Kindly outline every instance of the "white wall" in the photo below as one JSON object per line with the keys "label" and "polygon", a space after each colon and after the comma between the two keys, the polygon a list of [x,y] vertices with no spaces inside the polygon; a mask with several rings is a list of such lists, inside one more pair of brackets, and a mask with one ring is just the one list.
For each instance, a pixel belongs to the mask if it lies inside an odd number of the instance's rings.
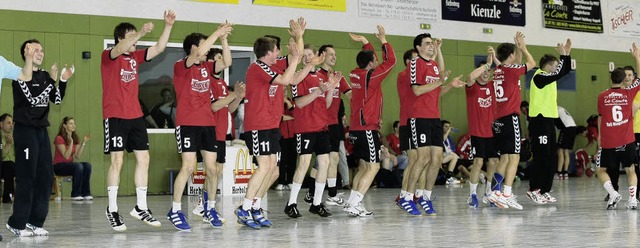
{"label": "white wall", "polygon": [[[219,23],[226,19],[233,23],[258,26],[284,27],[288,25],[288,20],[303,15],[307,20],[309,29],[370,33],[374,33],[376,24],[384,24],[388,34],[411,36],[427,31],[440,38],[447,39],[500,42],[511,41],[515,32],[520,30],[525,32],[528,44],[550,46],[571,37],[575,48],[615,51],[627,51],[634,40],[630,38],[613,37],[609,35],[610,22],[607,18],[610,12],[607,7],[610,0],[601,0],[602,10],[605,30],[603,34],[596,34],[548,29],[543,28],[541,0],[526,0],[526,27],[521,27],[441,20],[430,22],[431,30],[419,30],[419,22],[398,20],[358,17],[358,0],[347,0],[347,12],[338,12],[253,5],[251,0],[239,0],[239,5],[194,2],[183,0],[21,0],[0,0],[0,9],[6,9],[62,13],[133,17],[155,19],[161,19],[163,10],[170,8],[177,12],[178,20]],[[440,11],[441,0],[417,0]],[[493,34],[482,34],[482,27],[493,27]]]}

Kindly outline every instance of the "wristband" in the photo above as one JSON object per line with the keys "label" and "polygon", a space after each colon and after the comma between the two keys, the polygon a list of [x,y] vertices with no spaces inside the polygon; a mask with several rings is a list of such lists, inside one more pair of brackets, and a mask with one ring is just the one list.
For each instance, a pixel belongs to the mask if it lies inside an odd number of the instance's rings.
{"label": "wristband", "polygon": [[[60,81],[63,82],[67,82],[68,78],[67,80],[64,80],[62,77],[67,70],[66,67],[63,67],[63,68],[60,75]],[[74,73],[75,73],[75,66],[72,66],[70,69],[71,72]]]}

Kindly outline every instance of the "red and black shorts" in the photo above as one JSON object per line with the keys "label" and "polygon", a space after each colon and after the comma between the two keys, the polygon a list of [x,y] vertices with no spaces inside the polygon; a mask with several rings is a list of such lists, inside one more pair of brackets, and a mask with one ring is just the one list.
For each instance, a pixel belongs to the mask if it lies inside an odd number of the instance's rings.
{"label": "red and black shorts", "polygon": [[175,129],[176,140],[177,142],[178,153],[187,152],[196,152],[202,150],[212,152],[217,152],[216,144],[217,144],[216,138],[215,127],[211,126],[177,126]]}

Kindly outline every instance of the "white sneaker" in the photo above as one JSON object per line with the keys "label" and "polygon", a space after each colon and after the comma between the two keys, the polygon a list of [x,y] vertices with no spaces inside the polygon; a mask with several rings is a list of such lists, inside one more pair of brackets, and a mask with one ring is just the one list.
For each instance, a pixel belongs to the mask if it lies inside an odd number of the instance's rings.
{"label": "white sneaker", "polygon": [[509,208],[514,208],[520,210],[521,210],[524,208],[517,202],[515,194],[507,197],[502,194],[502,197],[505,198],[506,201]]}
{"label": "white sneaker", "polygon": [[619,193],[615,192],[615,194],[611,195],[610,196],[607,207],[608,210],[611,210],[616,209],[617,205],[617,204],[622,198],[622,197]]}
{"label": "white sneaker", "polygon": [[43,228],[39,227],[37,227],[29,223],[27,223],[26,226],[26,228],[30,229],[33,232],[34,236],[48,236],[49,234],[49,232]]}
{"label": "white sneaker", "polygon": [[345,204],[344,208],[343,206],[343,212],[344,210],[347,214],[348,215],[354,217],[360,216],[360,211],[353,206],[352,206],[349,204]]}
{"label": "white sneaker", "polygon": [[93,197],[89,195],[90,196],[85,196],[84,199],[85,200],[89,201],[95,199]]}
{"label": "white sneaker", "polygon": [[638,201],[636,198],[629,198],[629,199],[626,204],[627,209],[634,210],[636,210],[637,209]]}
{"label": "white sneaker", "polygon": [[549,192],[542,194],[542,196],[547,202],[551,202],[552,203],[557,202],[557,199],[549,194]]}
{"label": "white sneaker", "polygon": [[527,191],[527,193],[526,193],[529,199],[538,204],[546,204],[547,202],[547,198],[540,194],[540,189],[532,191]]}
{"label": "white sneaker", "polygon": [[460,184],[460,181],[454,177],[451,177],[447,179],[446,182],[447,185],[458,184]]}
{"label": "white sneaker", "polygon": [[77,197],[71,197],[70,199],[74,201],[80,201],[84,200],[84,197],[80,196],[75,196]]}
{"label": "white sneaker", "polygon": [[325,202],[326,205],[339,206],[340,206],[344,204],[344,200],[341,196],[345,193],[338,193],[336,196],[332,197],[327,197],[327,199]]}
{"label": "white sneaker", "polygon": [[488,197],[487,195],[487,200],[495,205],[500,208],[509,208],[509,206],[502,194],[498,191],[493,191]]}
{"label": "white sneaker", "polygon": [[18,237],[30,237],[34,236],[34,234],[31,230],[23,229],[17,229],[12,227],[8,224],[6,224],[6,228],[11,232]]}
{"label": "white sneaker", "polygon": [[202,200],[202,198],[199,198],[198,204],[196,206],[192,211],[193,214],[198,216],[203,217],[205,212],[204,207]]}
{"label": "white sneaker", "polygon": [[282,184],[278,184],[275,188],[275,190],[281,191],[285,190],[285,186]]}
{"label": "white sneaker", "polygon": [[358,216],[372,216],[373,214],[373,212],[366,210],[366,209],[362,203],[359,203],[355,208],[360,211],[360,215]]}

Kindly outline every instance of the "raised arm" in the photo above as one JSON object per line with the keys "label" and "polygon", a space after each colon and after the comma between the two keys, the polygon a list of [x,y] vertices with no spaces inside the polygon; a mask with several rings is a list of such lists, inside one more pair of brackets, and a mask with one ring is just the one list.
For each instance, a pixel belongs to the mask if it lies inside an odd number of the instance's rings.
{"label": "raised arm", "polygon": [[163,31],[157,43],[149,48],[147,54],[146,60],[150,60],[152,59],[164,51],[167,45],[169,39],[173,24],[174,24],[176,19],[176,13],[172,10],[168,10],[164,12],[164,18],[165,26]]}
{"label": "raised arm", "polygon": [[442,54],[441,48],[443,41],[442,39],[438,38],[436,39],[435,40],[435,45],[437,57],[437,61],[438,65],[440,71],[444,71],[446,70],[443,53]]}
{"label": "raised arm", "polygon": [[236,93],[236,97],[233,102],[230,103],[228,109],[229,112],[232,113],[236,111],[246,95],[246,86],[244,82],[239,82],[237,81],[234,87],[234,93]]}
{"label": "raised arm", "polygon": [[374,70],[371,76],[371,80],[377,77],[386,77],[390,73],[392,68],[394,67],[396,62],[396,58],[395,53],[391,45],[387,42],[386,37],[386,33],[384,27],[381,25],[377,25],[377,30],[378,32],[374,34],[380,41],[382,44],[382,56],[383,60]]}
{"label": "raised arm", "polygon": [[[293,19],[289,21],[290,27],[288,31],[289,33],[294,39],[298,53],[302,55],[304,48],[304,43],[303,36],[306,29],[306,22],[303,17],[299,17],[297,20],[293,20]],[[299,61],[295,61],[290,57],[288,57],[288,63],[291,64],[297,64],[298,62]]]}
{"label": "raised arm", "polygon": [[225,22],[218,27],[216,31],[215,31],[204,41],[198,46],[196,50],[191,52],[187,58],[186,62],[186,66],[189,67],[198,62],[201,57],[206,55],[209,51],[215,42],[218,38],[224,35],[228,35],[233,29],[229,23]]}
{"label": "raised arm", "polygon": [[142,29],[132,35],[121,40],[110,50],[110,59],[114,59],[128,51],[137,41],[145,35],[153,30],[153,23],[149,22],[144,24]]}
{"label": "raised arm", "polygon": [[297,64],[300,60],[300,54],[298,50],[297,51],[297,46],[293,38],[291,38],[288,45],[289,55],[290,62],[291,61],[295,61],[295,63],[289,63],[283,74],[279,75],[277,75],[275,79],[273,81],[274,84],[285,85],[290,85],[292,82],[295,71]]}
{"label": "raised arm", "polygon": [[227,33],[219,37],[222,47],[222,61],[215,63],[214,73],[219,73],[232,65],[232,60],[231,51],[227,40],[229,33]]}
{"label": "raised arm", "polygon": [[486,61],[486,63],[473,70],[469,75],[466,84],[468,86],[472,86],[476,81],[484,72],[486,72],[490,71],[491,66],[494,59],[495,53],[492,47],[488,47],[488,53]]}
{"label": "raised arm", "polygon": [[23,81],[27,82],[32,80],[33,66],[33,61],[35,54],[35,47],[31,44],[27,43],[25,47],[25,63],[17,79]]}
{"label": "raised arm", "polygon": [[77,144],[76,152],[74,155],[74,157],[79,160],[82,155],[87,142],[91,139],[90,135],[86,135],[83,137],[83,141],[82,144],[78,145]]}
{"label": "raised arm", "polygon": [[[636,62],[636,68],[640,68],[640,48],[639,50],[635,42],[632,43],[632,48],[630,50],[631,54],[634,58]],[[637,76],[636,78],[638,78]]]}
{"label": "raised arm", "polygon": [[529,52],[526,45],[525,38],[524,34],[520,32],[517,32],[516,37],[517,42],[516,44],[518,48],[522,53],[526,60],[526,64],[527,68],[525,69],[529,70],[535,67],[536,63],[532,56]]}
{"label": "raised arm", "polygon": [[543,72],[536,75],[533,79],[534,84],[539,88],[542,88],[547,85],[558,80],[569,73],[571,69],[570,68],[571,59],[569,53],[571,49],[571,40],[567,39],[565,44],[558,43],[556,49],[560,55],[560,60],[558,66],[556,70],[552,72]]}

